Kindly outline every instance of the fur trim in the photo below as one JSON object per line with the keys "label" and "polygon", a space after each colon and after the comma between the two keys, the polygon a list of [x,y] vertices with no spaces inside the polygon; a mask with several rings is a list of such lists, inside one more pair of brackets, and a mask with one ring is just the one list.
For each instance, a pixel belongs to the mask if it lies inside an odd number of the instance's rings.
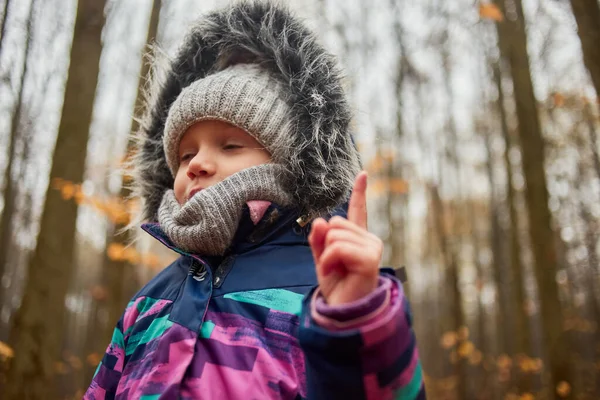
{"label": "fur trim", "polygon": [[135,193],[143,199],[143,220],[157,221],[157,213],[165,191],[173,188],[173,179],[166,162],[162,140],[164,127],[169,108],[183,89],[199,78],[237,63],[257,63],[280,79],[288,90],[288,102],[291,107],[291,134],[280,154],[273,154],[274,161],[283,165],[289,173],[282,185],[293,197],[302,214],[312,217],[329,213],[348,198],[355,177],[361,167],[357,150],[349,131],[351,112],[342,87],[340,75],[335,59],[320,46],[311,32],[283,6],[272,2],[256,1],[236,2],[201,18],[186,37],[176,57],[163,73],[155,61],[152,86],[147,94],[147,112],[141,123],[138,146],[134,162],[135,172]]}

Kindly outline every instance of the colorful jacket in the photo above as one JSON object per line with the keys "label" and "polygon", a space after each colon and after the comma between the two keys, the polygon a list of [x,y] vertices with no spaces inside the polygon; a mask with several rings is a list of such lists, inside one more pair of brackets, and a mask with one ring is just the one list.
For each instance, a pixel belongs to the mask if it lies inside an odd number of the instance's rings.
{"label": "colorful jacket", "polygon": [[312,255],[307,243],[307,228],[300,228],[293,213],[286,214],[272,206],[256,229],[250,229],[249,219],[245,216],[233,249],[226,257],[209,259],[183,253],[172,245],[156,224],[145,225],[143,229],[182,256],[161,272],[132,299],[115,329],[113,337],[84,397],[88,400],[117,399],[415,399],[425,398],[420,364],[407,300],[404,296],[400,282],[391,276],[381,276],[378,289],[365,299],[343,307],[327,306],[315,289],[316,280]]}

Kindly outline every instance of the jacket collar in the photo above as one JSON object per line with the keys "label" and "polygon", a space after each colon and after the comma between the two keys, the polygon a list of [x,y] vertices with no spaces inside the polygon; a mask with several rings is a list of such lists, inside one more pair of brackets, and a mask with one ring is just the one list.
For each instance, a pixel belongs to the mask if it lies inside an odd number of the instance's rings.
{"label": "jacket collar", "polygon": [[[274,244],[308,244],[307,238],[310,231],[311,223],[307,222],[303,227],[298,221],[300,217],[298,211],[294,209],[284,208],[272,204],[267,210],[259,223],[255,226],[250,217],[248,209],[245,207],[240,223],[229,252],[235,254],[243,253],[259,246],[267,242]],[[167,236],[158,223],[144,223],[141,228],[170,249],[182,255],[199,259],[208,257],[187,252],[177,247]],[[336,216],[346,216],[348,203],[345,203],[333,211],[329,217]]]}
{"label": "jacket collar", "polygon": [[[310,224],[306,224],[303,228],[297,221],[299,217],[297,210],[286,208],[271,204],[258,224],[255,226],[250,217],[248,209],[245,207],[244,212],[228,253],[238,254],[246,252],[267,242],[292,244],[299,244],[306,243],[308,234],[310,228]],[[182,255],[197,258],[209,258],[204,256],[187,252],[177,247],[168,237],[157,222],[141,224],[142,229],[170,249]]]}

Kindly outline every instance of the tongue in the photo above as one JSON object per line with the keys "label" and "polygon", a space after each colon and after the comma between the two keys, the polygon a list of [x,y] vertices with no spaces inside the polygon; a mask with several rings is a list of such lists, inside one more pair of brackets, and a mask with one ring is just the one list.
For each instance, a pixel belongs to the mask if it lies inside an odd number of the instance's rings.
{"label": "tongue", "polygon": [[250,217],[254,225],[258,224],[264,215],[266,211],[271,204],[272,203],[268,201],[258,200],[251,200],[246,203],[248,206],[250,214]]}

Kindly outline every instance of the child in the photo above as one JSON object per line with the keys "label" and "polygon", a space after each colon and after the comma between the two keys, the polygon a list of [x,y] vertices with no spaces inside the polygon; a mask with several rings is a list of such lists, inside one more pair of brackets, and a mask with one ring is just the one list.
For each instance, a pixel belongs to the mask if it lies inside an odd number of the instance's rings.
{"label": "child", "polygon": [[115,329],[113,338],[84,398],[91,399],[425,399],[421,369],[406,298],[399,282],[389,274],[378,275],[383,246],[381,240],[366,230],[366,173],[360,173],[359,157],[349,131],[350,114],[334,61],[300,22],[278,5],[263,2],[236,3],[201,19],[188,36],[162,82],[149,101],[137,161],[139,193],[144,201],[145,231],[182,256],[153,279],[132,299]]}

